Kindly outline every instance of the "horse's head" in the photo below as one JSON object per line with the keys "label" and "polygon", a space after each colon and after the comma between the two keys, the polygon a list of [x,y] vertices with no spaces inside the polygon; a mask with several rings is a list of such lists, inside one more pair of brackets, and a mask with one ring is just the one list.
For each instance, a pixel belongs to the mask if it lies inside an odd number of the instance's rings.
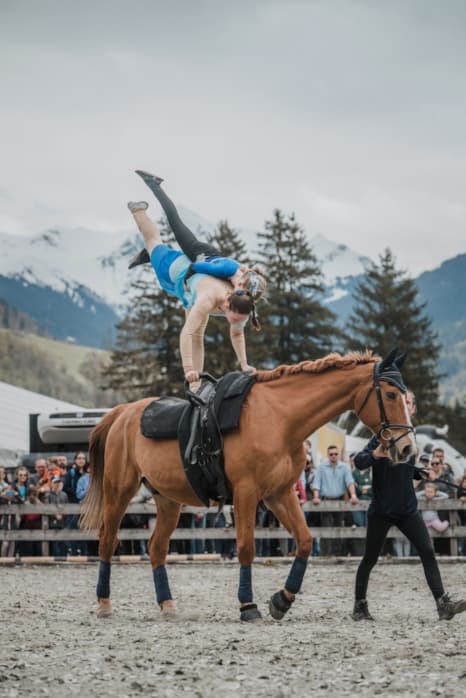
{"label": "horse's head", "polygon": [[398,351],[395,347],[382,361],[375,364],[371,383],[369,387],[365,383],[357,392],[355,400],[355,411],[362,420],[377,436],[383,446],[389,450],[391,459],[395,462],[405,462],[416,451],[416,446],[412,424],[406,398],[407,392],[400,370],[407,354],[398,355]]}

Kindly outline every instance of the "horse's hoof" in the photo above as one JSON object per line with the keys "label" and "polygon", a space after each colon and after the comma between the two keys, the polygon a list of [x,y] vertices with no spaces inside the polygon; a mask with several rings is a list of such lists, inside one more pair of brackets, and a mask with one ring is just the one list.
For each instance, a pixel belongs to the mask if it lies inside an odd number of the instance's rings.
{"label": "horse's hoof", "polygon": [[110,599],[98,599],[99,606],[97,610],[97,618],[103,618],[110,617],[112,614],[112,607]]}
{"label": "horse's hoof", "polygon": [[256,604],[252,603],[241,607],[240,612],[240,621],[255,622],[262,620],[262,615],[258,609]]}
{"label": "horse's hoof", "polygon": [[178,613],[176,608],[172,607],[168,607],[166,608],[162,608],[161,611],[161,617],[164,621],[169,622],[173,622],[178,620]]}
{"label": "horse's hoof", "polygon": [[269,611],[272,617],[276,620],[281,620],[285,615],[290,608],[294,600],[289,600],[285,595],[283,591],[279,591],[274,594],[271,598],[269,602]]}

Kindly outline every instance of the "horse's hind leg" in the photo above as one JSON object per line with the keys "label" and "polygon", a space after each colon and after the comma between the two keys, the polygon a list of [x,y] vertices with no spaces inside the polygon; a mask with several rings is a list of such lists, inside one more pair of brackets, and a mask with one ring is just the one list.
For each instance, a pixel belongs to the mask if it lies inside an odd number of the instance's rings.
{"label": "horse's hind leg", "polygon": [[174,613],[176,609],[169,586],[165,563],[169,548],[170,537],[177,525],[179,518],[181,505],[160,495],[155,495],[154,498],[157,509],[157,514],[156,525],[148,544],[148,551],[150,556],[153,573],[154,582],[157,601],[163,613]]}
{"label": "horse's hind leg", "polygon": [[99,574],[96,592],[98,604],[97,616],[101,618],[110,616],[112,612],[110,597],[110,586],[111,560],[119,542],[118,533],[121,520],[131,499],[137,491],[139,484],[139,475],[136,469],[128,468],[123,479],[119,482],[117,473],[115,473],[115,479],[111,479],[106,475],[104,479],[104,496],[103,523],[99,535]]}
{"label": "horse's hind leg", "polygon": [[306,569],[308,560],[312,547],[312,537],[308,528],[294,488],[291,488],[279,497],[270,498],[266,500],[266,504],[285,527],[293,536],[296,542],[296,554],[284,588],[272,596],[269,603],[269,609],[273,618],[279,620],[286,614],[294,600],[295,596],[300,590]]}

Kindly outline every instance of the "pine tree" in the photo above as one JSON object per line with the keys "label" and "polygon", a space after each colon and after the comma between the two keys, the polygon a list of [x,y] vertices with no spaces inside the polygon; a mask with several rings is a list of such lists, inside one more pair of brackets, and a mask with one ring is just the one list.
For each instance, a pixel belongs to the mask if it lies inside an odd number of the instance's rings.
{"label": "pine tree", "polygon": [[[103,374],[104,385],[122,392],[129,401],[153,395],[170,394],[175,395],[183,392],[183,377],[179,347],[179,336],[184,323],[184,312],[179,301],[161,289],[156,280],[152,268],[143,267],[136,278],[131,282],[129,294],[130,299],[124,318],[117,326],[117,345],[111,356],[111,362]],[[170,243],[166,225],[162,220],[161,225],[162,237]]]}
{"label": "pine tree", "polygon": [[260,351],[261,362],[267,366],[285,363],[296,363],[302,360],[313,359],[338,348],[342,333],[336,328],[336,317],[322,302],[323,287],[321,270],[303,229],[297,222],[293,213],[288,218],[278,209],[274,211],[273,219],[265,222],[265,232],[258,233],[260,261],[268,280],[267,303],[260,307],[261,322],[264,328],[261,340],[252,343],[255,351]]}
{"label": "pine tree", "polygon": [[[222,317],[211,316],[205,333],[205,370],[209,372],[215,377],[219,377],[230,371],[239,370],[230,338],[230,327],[228,322]],[[216,247],[224,256],[233,258],[242,263],[248,264],[246,245],[237,231],[229,226],[227,221],[223,220],[219,222],[214,232],[207,236],[208,242]]]}
{"label": "pine tree", "polygon": [[226,220],[221,220],[218,224],[214,232],[207,235],[207,242],[217,248],[224,257],[230,257],[242,263],[247,264],[249,262],[245,243],[241,238],[237,230],[231,228]]}
{"label": "pine tree", "polygon": [[367,268],[364,277],[355,289],[353,310],[347,324],[348,346],[350,350],[369,348],[384,357],[395,345],[402,351],[408,351],[408,358],[403,368],[403,374],[405,381],[416,394],[419,414],[417,418],[424,419],[435,415],[438,398],[438,380],[437,366],[440,350],[437,335],[433,330],[430,318],[425,313],[425,304],[418,301],[418,292],[414,281],[405,271],[396,268],[395,260],[389,248],[379,258],[379,264],[373,263]]}

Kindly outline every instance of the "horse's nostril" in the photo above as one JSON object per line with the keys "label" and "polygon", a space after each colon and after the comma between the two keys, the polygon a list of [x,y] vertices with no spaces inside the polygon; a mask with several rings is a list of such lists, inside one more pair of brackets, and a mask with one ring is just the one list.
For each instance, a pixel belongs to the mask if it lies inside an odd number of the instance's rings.
{"label": "horse's nostril", "polygon": [[410,445],[406,445],[402,450],[402,455],[404,458],[408,458],[411,454],[411,447]]}

